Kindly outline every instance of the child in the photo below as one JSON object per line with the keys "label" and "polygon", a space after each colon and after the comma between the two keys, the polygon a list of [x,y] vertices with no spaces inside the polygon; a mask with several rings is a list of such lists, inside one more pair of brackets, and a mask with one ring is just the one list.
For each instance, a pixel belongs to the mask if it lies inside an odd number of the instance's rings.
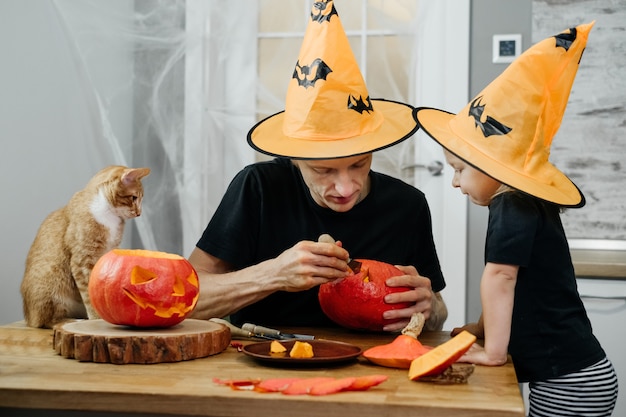
{"label": "child", "polygon": [[530,416],[610,416],[617,400],[617,377],[611,363],[594,335],[578,292],[567,240],[560,218],[562,207],[582,207],[585,202],[583,195],[568,178],[548,161],[551,142],[560,124],[592,22],[572,29],[534,45],[514,62],[457,115],[430,108],[416,108],[415,116],[424,131],[443,146],[447,162],[454,168],[453,186],[460,189],[475,204],[489,207],[489,218],[485,251],[486,264],[481,281],[482,316],[480,321],[463,327],[481,335],[484,331],[484,347],[476,344],[460,359],[465,362],[493,366],[505,364],[510,353],[520,382],[529,382]]}

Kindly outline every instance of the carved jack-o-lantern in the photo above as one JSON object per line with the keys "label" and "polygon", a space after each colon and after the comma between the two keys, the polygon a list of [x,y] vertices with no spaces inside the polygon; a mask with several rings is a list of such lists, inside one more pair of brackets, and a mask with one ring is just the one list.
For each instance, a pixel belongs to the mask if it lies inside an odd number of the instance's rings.
{"label": "carved jack-o-lantern", "polygon": [[103,319],[114,324],[142,327],[168,327],[180,323],[194,310],[199,294],[199,283],[197,273],[189,262],[182,256],[157,251],[114,249],[100,258],[92,270],[89,285],[89,294],[92,306]]}

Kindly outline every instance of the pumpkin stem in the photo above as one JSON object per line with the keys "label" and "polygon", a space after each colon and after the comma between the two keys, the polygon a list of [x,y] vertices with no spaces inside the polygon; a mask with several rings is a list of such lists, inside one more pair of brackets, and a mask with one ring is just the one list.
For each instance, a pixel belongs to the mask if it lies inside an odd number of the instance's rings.
{"label": "pumpkin stem", "polygon": [[402,329],[401,334],[417,339],[421,333],[423,329],[425,322],[425,318],[423,313],[419,312],[415,313],[411,316],[410,322]]}

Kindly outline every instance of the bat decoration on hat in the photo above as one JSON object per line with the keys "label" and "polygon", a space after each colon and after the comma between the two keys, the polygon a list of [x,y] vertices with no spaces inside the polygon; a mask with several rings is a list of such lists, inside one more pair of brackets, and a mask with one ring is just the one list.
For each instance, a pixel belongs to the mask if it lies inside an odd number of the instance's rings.
{"label": "bat decoration on hat", "polygon": [[[324,1],[318,1],[314,2],[311,13],[311,20],[320,23],[330,20],[333,15],[338,15],[337,11],[332,0],[326,0]],[[319,12],[316,14],[313,12]],[[330,8],[328,7],[330,4]]]}
{"label": "bat decoration on hat", "polygon": [[[584,195],[566,174],[552,164],[549,158],[552,142],[561,124],[582,55],[586,47],[588,37],[595,21],[561,31],[558,35],[548,37],[536,43],[518,57],[457,114],[434,108],[426,107],[417,108],[414,113],[421,129],[450,152],[504,184],[527,194],[563,207],[579,208],[585,205]],[[502,135],[511,140],[497,141],[490,135]]]}
{"label": "bat decoration on hat", "polygon": [[505,135],[511,131],[512,129],[506,126],[490,116],[486,116],[486,121],[482,123],[481,119],[486,105],[480,105],[480,100],[482,96],[475,98],[470,106],[468,115],[474,117],[475,121],[475,126],[480,127],[484,136],[487,137],[493,135]]}
{"label": "bat decoration on hat", "polygon": [[392,146],[412,136],[418,128],[414,117],[412,105],[382,98],[371,98],[333,0],[313,0],[309,20],[295,65],[288,84],[284,111],[280,111],[258,122],[248,133],[248,142],[255,150],[270,155],[301,159],[334,159],[366,154]]}
{"label": "bat decoration on hat", "polygon": [[348,108],[356,111],[362,114],[364,110],[369,112],[374,110],[369,95],[364,101],[361,96],[359,99],[351,95],[348,98],[348,102],[347,104]]}
{"label": "bat decoration on hat", "polygon": [[[315,85],[316,81],[320,80],[326,80],[327,75],[333,71],[321,58],[316,58],[311,64],[302,66],[299,61],[296,64],[292,77],[298,81],[298,85],[307,88]],[[311,78],[312,69],[315,69],[314,75]]]}
{"label": "bat decoration on hat", "polygon": [[555,35],[556,43],[556,47],[563,47],[567,51],[575,40],[577,35],[577,31],[576,28],[570,28],[570,33],[562,33]]}

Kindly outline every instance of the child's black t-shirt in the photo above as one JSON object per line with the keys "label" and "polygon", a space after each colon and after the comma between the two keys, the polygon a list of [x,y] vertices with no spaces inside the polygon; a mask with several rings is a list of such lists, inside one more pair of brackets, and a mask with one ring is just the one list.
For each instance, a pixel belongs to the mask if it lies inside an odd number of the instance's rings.
{"label": "child's black t-shirt", "polygon": [[565,233],[561,221],[559,207],[519,192],[507,192],[495,197],[489,207],[489,217],[485,255],[485,262],[515,265],[520,266],[517,278],[509,352],[513,359],[518,379],[522,382],[543,380],[573,372],[594,364],[606,356],[594,335],[582,301],[578,293],[574,270]]}

